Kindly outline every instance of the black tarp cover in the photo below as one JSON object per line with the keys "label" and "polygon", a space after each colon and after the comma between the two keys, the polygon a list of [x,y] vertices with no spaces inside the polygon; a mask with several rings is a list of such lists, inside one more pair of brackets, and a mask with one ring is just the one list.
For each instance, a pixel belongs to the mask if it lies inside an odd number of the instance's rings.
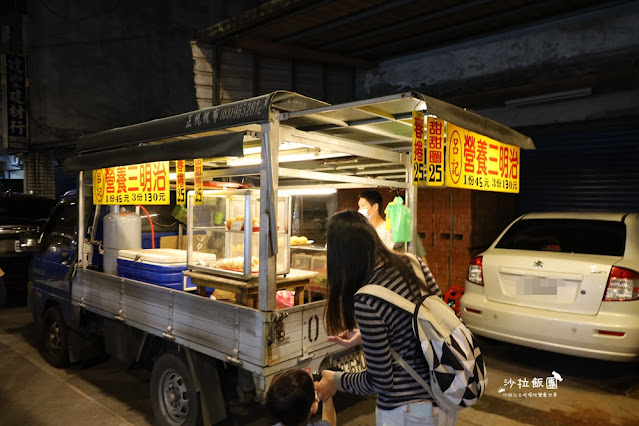
{"label": "black tarp cover", "polygon": [[[77,155],[66,160],[64,167],[73,170],[86,170],[155,161],[232,156],[237,157],[243,156],[243,132],[212,135],[206,133],[227,128],[267,122],[273,112],[288,112],[320,107],[328,104],[292,92],[278,91],[266,95],[194,111],[178,115],[83,136],[78,139],[76,146]],[[161,141],[185,136],[189,137],[178,140]]]}

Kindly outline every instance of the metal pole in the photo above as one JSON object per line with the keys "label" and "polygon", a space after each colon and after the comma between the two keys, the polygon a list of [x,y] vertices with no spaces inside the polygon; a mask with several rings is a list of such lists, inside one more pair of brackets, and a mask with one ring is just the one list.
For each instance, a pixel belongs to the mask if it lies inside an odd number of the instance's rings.
{"label": "metal pole", "polygon": [[78,251],[77,255],[79,264],[79,266],[85,269],[87,268],[89,262],[89,258],[85,260],[85,228],[84,205],[84,171],[79,171],[78,194],[78,238],[77,242],[78,246]]}
{"label": "metal pole", "polygon": [[259,257],[260,261],[259,270],[258,308],[262,311],[275,311],[276,275],[277,233],[276,222],[277,206],[274,201],[277,190],[279,167],[278,151],[280,142],[279,137],[279,122],[275,120],[262,125],[262,145],[261,149],[262,163],[260,169],[260,228]]}
{"label": "metal pole", "polygon": [[450,240],[448,262],[448,288],[452,287],[452,252],[454,244],[454,225],[453,202],[453,195],[452,190],[453,189],[449,188],[449,196],[450,218]]}

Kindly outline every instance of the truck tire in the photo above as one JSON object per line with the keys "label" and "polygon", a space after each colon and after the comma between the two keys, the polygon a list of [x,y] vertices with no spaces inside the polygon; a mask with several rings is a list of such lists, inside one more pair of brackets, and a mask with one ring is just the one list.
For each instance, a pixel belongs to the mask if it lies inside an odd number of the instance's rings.
{"label": "truck tire", "polygon": [[60,310],[57,306],[52,306],[47,309],[43,316],[41,333],[42,353],[46,361],[51,365],[57,368],[61,368],[69,365],[69,349],[68,345],[69,339],[68,329],[65,323],[64,318]]}
{"label": "truck tire", "polygon": [[177,355],[172,353],[164,353],[154,364],[151,377],[150,392],[151,403],[155,419],[154,425],[171,426],[194,426],[201,423],[201,413],[199,396],[195,389],[194,381],[190,371],[185,361]]}

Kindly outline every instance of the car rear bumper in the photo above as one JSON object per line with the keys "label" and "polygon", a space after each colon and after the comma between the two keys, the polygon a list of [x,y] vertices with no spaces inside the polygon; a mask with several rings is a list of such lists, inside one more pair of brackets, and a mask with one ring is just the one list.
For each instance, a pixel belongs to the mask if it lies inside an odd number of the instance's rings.
{"label": "car rear bumper", "polygon": [[[615,302],[604,302],[597,315],[584,315],[558,312],[494,302],[487,299],[483,287],[467,282],[465,291],[460,303],[460,313],[465,323],[475,334],[524,346],[577,356],[614,361],[630,361],[639,360],[639,301]],[[601,330],[611,332],[623,332],[624,336],[618,336],[601,334]]]}

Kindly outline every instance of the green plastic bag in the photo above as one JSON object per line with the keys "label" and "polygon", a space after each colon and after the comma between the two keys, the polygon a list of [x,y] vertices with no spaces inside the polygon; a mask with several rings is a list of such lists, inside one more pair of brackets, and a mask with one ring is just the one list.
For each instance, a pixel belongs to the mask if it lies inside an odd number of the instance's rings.
{"label": "green plastic bag", "polygon": [[392,241],[395,243],[412,242],[411,225],[411,214],[410,210],[404,203],[401,197],[395,197],[394,201],[387,206],[386,212],[390,217],[392,237]]}

